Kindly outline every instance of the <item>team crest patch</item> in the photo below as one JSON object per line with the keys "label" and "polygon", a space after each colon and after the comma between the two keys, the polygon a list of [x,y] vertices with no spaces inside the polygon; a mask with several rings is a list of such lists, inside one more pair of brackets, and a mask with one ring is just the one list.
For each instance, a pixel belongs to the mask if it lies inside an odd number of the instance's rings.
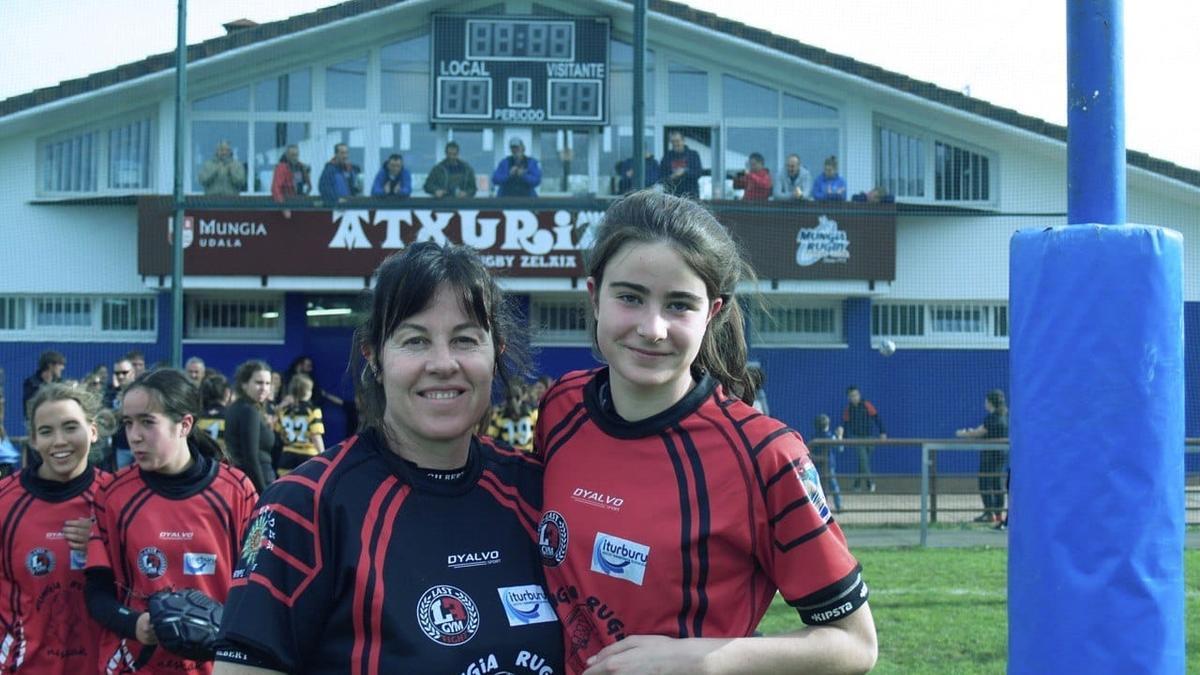
{"label": "team crest patch", "polygon": [[275,520],[273,513],[269,510],[264,510],[253,522],[247,531],[241,553],[242,561],[245,568],[249,570],[255,569],[258,555],[264,549],[271,550],[275,532],[274,528]]}
{"label": "team crest patch", "polygon": [[821,486],[821,482],[816,467],[811,463],[807,463],[804,467],[801,474],[801,480],[806,491],[809,501],[817,510],[822,520],[827,520],[830,516],[830,511]]}
{"label": "team crest patch", "polygon": [[544,566],[555,567],[561,564],[566,557],[568,541],[568,531],[565,519],[558,511],[547,511],[542,517],[539,527],[539,548]]}
{"label": "team crest patch", "polygon": [[28,555],[26,561],[27,570],[34,576],[44,576],[52,572],[55,567],[55,558],[52,552],[44,548],[34,548]]}
{"label": "team crest patch", "polygon": [[86,552],[72,549],[70,552],[70,569],[76,571],[85,569],[87,565],[87,559]]}
{"label": "team crest patch", "polygon": [[160,577],[165,573],[167,566],[167,560],[165,554],[156,547],[150,546],[140,550],[137,556],[137,563],[138,569],[150,579],[156,579]]}
{"label": "team crest patch", "polygon": [[473,638],[478,631],[480,623],[480,614],[474,601],[464,592],[456,587],[447,585],[438,585],[430,588],[419,599],[417,609],[418,622],[425,635],[436,643],[448,646],[456,646],[464,644]]}

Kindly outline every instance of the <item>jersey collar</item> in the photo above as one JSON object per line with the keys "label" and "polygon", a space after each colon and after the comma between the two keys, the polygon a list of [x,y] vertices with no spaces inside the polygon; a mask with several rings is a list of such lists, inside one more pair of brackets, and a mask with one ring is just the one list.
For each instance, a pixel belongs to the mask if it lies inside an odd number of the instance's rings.
{"label": "jersey collar", "polygon": [[94,482],[97,470],[89,466],[81,475],[69,481],[65,482],[43,479],[37,475],[37,469],[42,464],[39,457],[20,473],[20,479],[22,487],[35,497],[45,502],[58,503],[67,501],[84,493]]}
{"label": "jersey collar", "polygon": [[631,439],[653,435],[679,422],[697,410],[716,388],[717,382],[707,371],[699,376],[697,384],[675,404],[654,416],[634,422],[626,420],[618,414],[612,402],[609,384],[609,368],[598,370],[585,387],[584,400],[592,420],[604,433],[617,438]]}
{"label": "jersey collar", "polygon": [[174,475],[143,471],[137,468],[142,479],[152,491],[166,498],[176,500],[186,499],[199,493],[209,486],[215,478],[219,463],[199,453],[193,442],[189,438],[188,449],[193,461],[192,465],[182,473]]}
{"label": "jersey collar", "polygon": [[372,448],[378,452],[392,472],[417,491],[443,495],[461,495],[473,489],[482,472],[481,452],[476,438],[472,437],[468,452],[467,462],[462,468],[448,471],[423,468],[402,458],[390,450],[385,435],[372,427],[363,433],[370,438]]}

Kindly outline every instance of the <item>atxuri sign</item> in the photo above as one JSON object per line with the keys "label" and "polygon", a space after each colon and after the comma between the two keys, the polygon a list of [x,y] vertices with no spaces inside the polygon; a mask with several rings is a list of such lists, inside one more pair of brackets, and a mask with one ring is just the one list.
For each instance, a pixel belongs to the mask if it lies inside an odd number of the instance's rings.
{"label": "atxuri sign", "polygon": [[[385,257],[421,241],[463,244],[477,249],[488,266],[508,277],[585,277],[582,256],[608,203],[597,200],[507,203],[502,200],[481,200],[445,205],[427,199],[404,202],[406,208],[364,206],[333,210],[293,210],[289,212],[260,207],[262,200],[246,201],[247,207],[228,209],[202,208],[185,210],[183,241],[186,275],[315,276],[368,277]],[[767,279],[893,279],[895,263],[895,209],[832,204],[819,208],[769,204],[753,209],[740,202],[713,202],[708,205],[739,241],[760,276]],[[149,197],[139,200],[139,274],[170,275],[172,214],[169,198]]]}

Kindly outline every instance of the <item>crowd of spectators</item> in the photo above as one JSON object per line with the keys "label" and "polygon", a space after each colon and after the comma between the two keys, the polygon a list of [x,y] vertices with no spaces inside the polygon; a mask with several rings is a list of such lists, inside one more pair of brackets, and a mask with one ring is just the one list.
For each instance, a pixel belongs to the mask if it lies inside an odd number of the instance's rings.
{"label": "crowd of spectators", "polygon": [[[853,201],[875,203],[895,201],[882,185],[850,196],[845,179],[839,173],[837,156],[825,157],[822,170],[815,178],[796,153],[787,155],[784,166],[774,175],[760,152],[750,152],[744,170],[729,172],[728,179],[744,201]],[[385,199],[405,199],[413,196],[413,178],[402,154],[392,153],[381,165],[369,186],[365,181],[362,168],[351,162],[349,145],[339,142],[318,176],[316,191],[323,205],[332,206],[361,195]],[[650,151],[643,156],[645,184],[682,196],[700,198],[700,178],[708,174],[697,151],[689,147],[681,131],[668,133],[668,148],[660,161]],[[496,197],[537,197],[543,170],[537,158],[528,155],[523,139],[515,136],[509,139],[509,154],[500,160],[489,177]],[[444,158],[429,169],[421,189],[430,198],[471,198],[479,191],[475,168],[460,157],[460,146],[452,140],[444,146]],[[221,140],[213,157],[203,163],[198,177],[206,195],[235,196],[246,190],[246,169],[234,156],[229,143]],[[282,204],[309,196],[313,191],[312,167],[300,160],[298,145],[288,145],[275,167],[271,187],[272,199]],[[614,194],[625,194],[634,188],[635,161],[627,156],[614,167]]]}

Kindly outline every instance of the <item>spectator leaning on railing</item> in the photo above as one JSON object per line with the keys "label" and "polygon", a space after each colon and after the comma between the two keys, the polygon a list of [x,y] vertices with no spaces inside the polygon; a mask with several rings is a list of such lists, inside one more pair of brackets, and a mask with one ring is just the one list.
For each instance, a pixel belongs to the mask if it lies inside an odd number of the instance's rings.
{"label": "spectator leaning on railing", "polygon": [[344,143],[337,143],[335,147],[334,157],[326,164],[319,180],[319,190],[322,200],[326,206],[335,206],[339,202],[361,193],[360,175],[360,169],[351,163],[349,156],[349,147]]}
{"label": "spectator leaning on railing", "polygon": [[459,145],[452,140],[445,145],[445,158],[433,167],[427,177],[423,187],[426,193],[436,198],[448,197],[453,198],[474,197],[477,191],[476,176],[471,165],[459,158],[460,150]]}
{"label": "spectator leaning on railing", "polygon": [[772,188],[772,179],[768,169],[766,169],[763,154],[754,152],[749,155],[747,166],[747,171],[744,177],[744,187],[743,200],[748,201],[768,201]]}
{"label": "spectator leaning on railing", "polygon": [[499,162],[491,179],[496,188],[498,197],[537,197],[536,189],[541,183],[541,170],[537,159],[526,155],[523,140],[515,137],[508,142],[512,154]]}
{"label": "spectator leaning on railing", "polygon": [[773,198],[779,200],[796,200],[807,199],[811,197],[812,179],[810,172],[802,165],[800,157],[795,153],[788,155],[784,169],[776,178]]}
{"label": "spectator leaning on railing", "polygon": [[246,174],[245,167],[233,154],[231,146],[228,141],[221,140],[217,145],[214,156],[206,161],[202,166],[198,179],[206,195],[236,195],[246,189]]}
{"label": "spectator leaning on railing", "polygon": [[391,154],[381,167],[374,180],[371,195],[377,197],[408,198],[412,191],[412,181],[410,172],[405,168],[402,155],[398,154]]}
{"label": "spectator leaning on railing", "polygon": [[838,162],[836,156],[831,156],[824,161],[824,172],[814,180],[812,192],[813,199],[819,201],[845,201],[847,197],[847,187],[844,179],[838,175]]}

